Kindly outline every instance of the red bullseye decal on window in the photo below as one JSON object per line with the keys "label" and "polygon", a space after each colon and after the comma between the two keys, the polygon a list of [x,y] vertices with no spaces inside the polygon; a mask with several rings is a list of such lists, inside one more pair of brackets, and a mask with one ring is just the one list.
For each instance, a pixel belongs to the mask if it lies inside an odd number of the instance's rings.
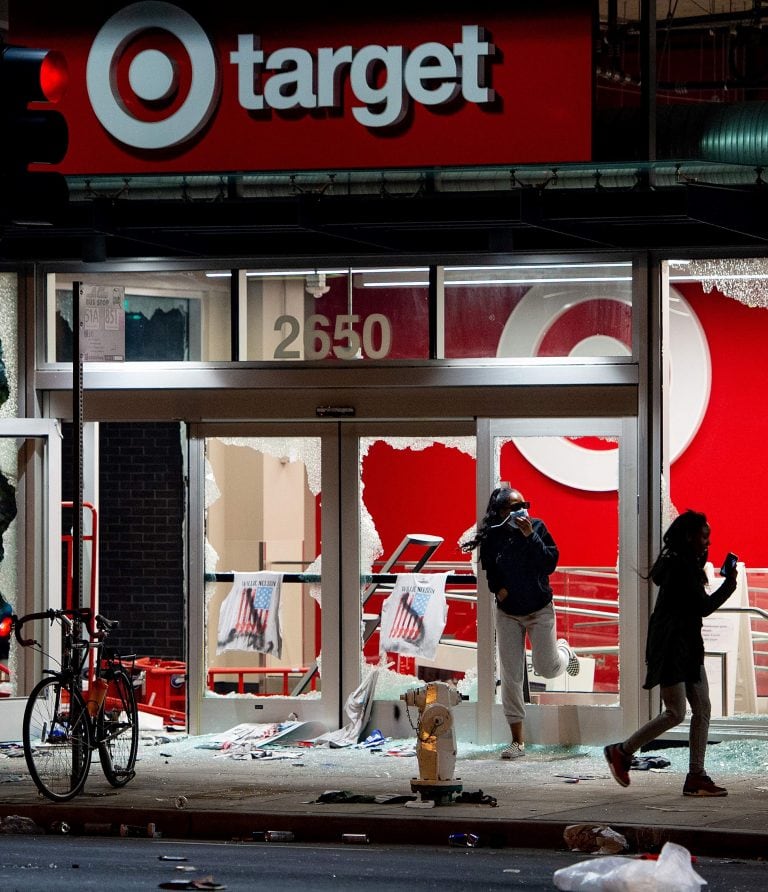
{"label": "red bullseye decal on window", "polygon": [[219,98],[220,80],[216,56],[207,35],[192,16],[172,4],[150,0],[133,4],[120,10],[105,23],[95,38],[88,57],[86,79],[91,105],[102,126],[119,142],[138,149],[164,149],[182,144],[199,132],[208,121]]}
{"label": "red bullseye decal on window", "polygon": [[[623,295],[620,285],[571,286],[534,285],[510,314],[499,342],[497,357],[543,356],[596,357],[631,355],[631,303],[628,290]],[[679,292],[670,287],[670,387],[669,394],[670,458],[673,462],[685,451],[695,435],[706,412],[710,394],[711,362],[705,335],[697,317]],[[618,489],[618,447],[601,443],[601,448],[590,448],[589,441],[581,437],[578,443],[563,437],[516,437],[513,441],[525,458],[543,474],[565,485],[588,491],[610,491]]]}

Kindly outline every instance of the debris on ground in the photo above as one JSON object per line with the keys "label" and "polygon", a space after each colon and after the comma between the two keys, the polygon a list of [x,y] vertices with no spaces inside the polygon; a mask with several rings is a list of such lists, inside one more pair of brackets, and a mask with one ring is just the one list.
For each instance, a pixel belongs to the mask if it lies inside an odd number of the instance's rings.
{"label": "debris on ground", "polygon": [[16,815],[8,815],[0,820],[0,834],[40,834],[44,832],[42,828],[35,823],[35,821],[28,817]]}
{"label": "debris on ground", "polygon": [[589,823],[568,825],[564,831],[564,840],[570,850],[575,851],[605,855],[613,855],[629,850],[629,844],[624,836],[606,825],[597,825]]}
{"label": "debris on ground", "polygon": [[497,798],[484,794],[481,789],[475,792],[463,791],[458,794],[454,801],[457,803],[467,803],[488,805],[492,807],[497,807]]}
{"label": "debris on ground", "polygon": [[653,769],[658,770],[670,767],[671,763],[668,759],[658,756],[634,756],[630,766],[631,770],[641,770],[645,771]]}
{"label": "debris on ground", "polygon": [[346,790],[328,790],[321,794],[314,802],[321,803],[342,803],[346,804],[351,803],[401,804],[417,798],[412,794],[368,794],[356,793]]}
{"label": "debris on ground", "polygon": [[180,889],[203,890],[225,890],[226,886],[215,881],[211,875],[200,879],[175,879],[159,883],[159,888],[176,890]]}

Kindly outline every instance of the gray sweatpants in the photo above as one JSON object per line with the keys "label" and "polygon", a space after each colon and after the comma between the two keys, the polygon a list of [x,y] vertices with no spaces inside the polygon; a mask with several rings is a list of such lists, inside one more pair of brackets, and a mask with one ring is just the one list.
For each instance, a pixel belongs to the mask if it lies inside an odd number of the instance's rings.
{"label": "gray sweatpants", "polygon": [[533,668],[543,678],[553,678],[565,672],[570,656],[566,650],[556,645],[555,615],[552,602],[540,610],[525,616],[508,615],[497,607],[496,614],[496,629],[500,669],[502,707],[507,721],[511,724],[523,721],[525,713],[523,690],[526,654],[526,634],[530,642]]}

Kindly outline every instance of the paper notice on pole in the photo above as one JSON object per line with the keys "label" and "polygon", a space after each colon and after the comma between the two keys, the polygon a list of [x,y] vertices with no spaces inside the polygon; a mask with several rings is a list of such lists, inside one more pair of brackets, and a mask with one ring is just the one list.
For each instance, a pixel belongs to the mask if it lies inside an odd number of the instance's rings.
{"label": "paper notice on pole", "polygon": [[102,362],[116,361],[121,362],[125,360],[125,332],[124,287],[93,285],[82,284],[80,288],[80,349],[83,361]]}

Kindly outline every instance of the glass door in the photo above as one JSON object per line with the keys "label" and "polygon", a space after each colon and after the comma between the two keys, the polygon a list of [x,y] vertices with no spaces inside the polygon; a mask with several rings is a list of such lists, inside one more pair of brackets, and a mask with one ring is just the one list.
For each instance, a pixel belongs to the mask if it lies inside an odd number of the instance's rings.
{"label": "glass door", "polygon": [[203,555],[191,575],[203,589],[190,618],[190,726],[199,733],[224,730],[241,722],[270,723],[298,720],[317,723],[304,734],[320,733],[320,723],[335,723],[338,697],[333,684],[328,685],[321,661],[336,662],[337,636],[327,634],[337,610],[336,532],[339,522],[327,520],[336,511],[337,439],[335,426],[259,425],[216,425],[195,429],[191,439],[193,482],[191,517],[196,519],[196,540],[202,547],[190,549]]}
{"label": "glass door", "polygon": [[[569,742],[598,743],[621,735],[625,715],[635,716],[639,703],[638,665],[640,658],[638,623],[643,623],[638,608],[636,420],[632,419],[483,419],[478,422],[478,478],[477,517],[483,518],[492,489],[506,482],[530,503],[530,515],[543,520],[559,549],[559,563],[550,578],[557,621],[557,637],[567,639],[580,658],[579,675],[549,679],[537,676],[528,657],[526,738],[539,743]],[[478,642],[493,658],[479,663],[479,733],[486,740],[506,740],[510,733],[501,709],[494,631],[495,610],[483,571],[478,572]]]}
{"label": "glass door", "polygon": [[[349,623],[358,622],[361,630],[356,654],[350,648],[346,664],[357,671],[372,700],[371,726],[393,736],[409,736],[413,730],[401,713],[402,725],[393,720],[402,694],[434,680],[456,685],[468,703],[463,704],[461,726],[473,712],[477,697],[477,588],[470,554],[460,548],[474,522],[476,455],[475,427],[471,422],[349,424],[344,433],[345,467],[351,475],[347,491],[354,488],[357,528],[352,529],[346,512],[344,541],[358,541],[357,561],[344,560],[345,590],[358,592],[356,599],[348,601]],[[345,680],[346,688],[353,689],[355,678],[351,673]]]}
{"label": "glass door", "polygon": [[[461,682],[471,699],[476,699],[476,588],[470,559],[459,547],[474,520],[475,452],[474,426],[471,422],[432,424],[409,422],[366,423],[328,421],[309,424],[216,424],[193,426],[190,432],[190,592],[190,728],[193,733],[221,732],[240,723],[306,722],[304,737],[338,729],[348,723],[347,700],[376,673],[378,681],[369,705],[398,700],[400,693],[430,678]],[[446,581],[447,621],[428,650],[393,651],[381,646],[381,607],[401,573],[435,574]],[[388,708],[382,731],[394,734],[392,710]]]}

